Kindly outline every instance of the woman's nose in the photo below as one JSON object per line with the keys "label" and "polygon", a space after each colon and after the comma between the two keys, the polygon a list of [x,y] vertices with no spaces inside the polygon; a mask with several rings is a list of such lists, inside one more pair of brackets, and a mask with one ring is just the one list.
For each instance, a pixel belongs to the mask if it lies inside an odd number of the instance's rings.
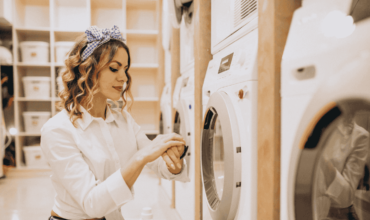
{"label": "woman's nose", "polygon": [[126,71],[122,69],[123,70],[119,70],[119,73],[117,77],[117,80],[121,82],[122,81],[123,82],[127,82],[128,78],[127,79]]}

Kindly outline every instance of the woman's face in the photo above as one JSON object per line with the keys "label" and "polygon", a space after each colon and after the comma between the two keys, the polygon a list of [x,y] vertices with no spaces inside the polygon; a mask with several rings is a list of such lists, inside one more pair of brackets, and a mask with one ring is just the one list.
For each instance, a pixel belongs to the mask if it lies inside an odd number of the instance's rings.
{"label": "woman's face", "polygon": [[[104,96],[104,98],[109,99],[116,101],[120,99],[123,89],[124,84],[128,79],[126,75],[126,70],[128,67],[128,54],[124,48],[119,48],[116,53],[111,62],[106,65],[100,72],[98,80],[99,86],[99,93],[97,94]],[[103,61],[108,59],[108,53],[103,59]]]}

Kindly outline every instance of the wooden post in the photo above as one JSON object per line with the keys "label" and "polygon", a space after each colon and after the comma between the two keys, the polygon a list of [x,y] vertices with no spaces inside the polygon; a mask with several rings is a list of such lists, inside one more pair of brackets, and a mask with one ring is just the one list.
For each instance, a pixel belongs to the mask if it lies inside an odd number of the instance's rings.
{"label": "wooden post", "polygon": [[[162,44],[162,37],[163,39],[162,32],[163,25],[162,22],[162,12],[163,14],[162,7],[163,2],[162,0],[158,0],[157,4],[157,8],[156,9],[157,13],[158,31],[159,29],[157,40],[158,61],[157,82],[158,96],[161,96],[163,90],[165,83],[164,74],[165,76],[165,65],[164,50]],[[158,127],[159,125],[161,109],[160,105],[160,101],[158,102],[157,103],[157,115],[158,117],[157,121]],[[158,184],[161,185],[161,178],[158,178]],[[159,100],[161,100],[161,97],[160,98]]]}
{"label": "wooden post", "polygon": [[201,166],[201,142],[202,120],[202,88],[208,65],[209,61],[212,59],[211,50],[211,0],[194,0],[194,10],[193,17],[195,26],[194,29],[194,58],[195,62],[194,67],[195,72],[194,81],[195,86],[194,95],[195,134],[195,150],[194,154],[195,164],[195,220],[202,220],[202,189]]}
{"label": "wooden post", "polygon": [[[173,104],[173,94],[176,83],[176,81],[180,75],[180,29],[178,29],[172,28],[172,32],[170,48],[171,52],[171,107]],[[171,208],[175,208],[175,181],[172,181],[172,195]],[[174,122],[175,110],[172,106],[171,111],[171,116],[172,122]]]}
{"label": "wooden post", "polygon": [[294,10],[300,6],[302,0],[258,0],[259,25],[258,56],[258,155],[258,220],[278,220],[280,216],[280,125],[281,106],[280,103],[281,99],[280,94],[280,68],[282,56]]}

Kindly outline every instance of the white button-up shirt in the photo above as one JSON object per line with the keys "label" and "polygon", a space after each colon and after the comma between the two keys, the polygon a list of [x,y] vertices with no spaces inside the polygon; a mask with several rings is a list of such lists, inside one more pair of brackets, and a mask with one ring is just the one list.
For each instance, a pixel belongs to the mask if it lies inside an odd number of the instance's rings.
{"label": "white button-up shirt", "polygon": [[[99,218],[105,216],[107,220],[124,220],[119,208],[133,198],[133,190],[129,189],[122,177],[120,169],[125,167],[130,158],[139,150],[149,145],[150,141],[129,113],[125,111],[121,115],[120,110],[113,110],[107,107],[106,120],[92,117],[82,106],[83,118],[76,121],[77,129],[70,121],[68,113],[64,110],[48,120],[41,130],[41,147],[52,169],[51,179],[56,192],[55,202],[52,210],[63,218],[72,219],[80,219]],[[146,165],[161,177],[172,180],[189,181],[185,159],[181,173],[177,175],[172,174],[168,169],[163,159],[159,157],[158,159]]]}

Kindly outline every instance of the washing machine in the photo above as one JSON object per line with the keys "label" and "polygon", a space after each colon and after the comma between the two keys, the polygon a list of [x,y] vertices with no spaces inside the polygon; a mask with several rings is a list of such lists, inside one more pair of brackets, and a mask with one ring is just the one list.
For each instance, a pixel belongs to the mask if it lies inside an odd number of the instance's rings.
{"label": "washing machine", "polygon": [[248,33],[256,27],[258,22],[257,9],[257,0],[212,0],[211,5],[211,52],[213,55],[215,54],[240,38],[240,36],[243,36]]}
{"label": "washing machine", "polygon": [[159,133],[162,134],[167,134],[171,133],[171,84],[166,84],[162,92],[160,104],[161,111],[160,116],[160,129]]}
{"label": "washing machine", "polygon": [[208,66],[203,88],[203,107],[204,111],[202,135],[201,157],[202,177],[206,204],[213,220],[246,219],[257,219],[257,62],[256,64],[258,31],[256,27],[254,30],[214,55]]}
{"label": "washing machine", "polygon": [[369,39],[370,19],[370,13],[363,9],[370,9],[369,1],[329,1],[304,1],[301,8],[297,9],[294,14],[282,60],[281,79],[281,164],[280,219],[293,220],[352,219],[370,219],[369,169],[370,165],[369,153],[370,109],[370,91],[367,83],[369,79],[370,47]]}
{"label": "washing machine", "polygon": [[184,14],[186,20],[186,17],[191,17],[194,9],[193,0],[168,0],[168,5],[170,20],[173,27],[179,29],[182,22],[183,16]]}
{"label": "washing machine", "polygon": [[[187,13],[183,15],[183,19],[180,26],[180,73],[183,74],[189,70],[194,68],[194,23],[192,18],[193,12],[193,4],[192,4]],[[194,75],[194,69],[193,71],[192,75],[193,73]]]}
{"label": "washing machine", "polygon": [[194,69],[190,69],[180,76],[175,87],[174,98],[174,107],[175,113],[173,129],[174,132],[180,134],[185,139],[188,148],[186,156],[183,158],[186,160],[190,181],[188,182],[176,182],[175,192],[176,194],[176,209],[181,218],[188,220],[194,219],[195,215],[194,213],[195,197],[195,183],[194,159],[193,155],[194,149],[194,101]]}

